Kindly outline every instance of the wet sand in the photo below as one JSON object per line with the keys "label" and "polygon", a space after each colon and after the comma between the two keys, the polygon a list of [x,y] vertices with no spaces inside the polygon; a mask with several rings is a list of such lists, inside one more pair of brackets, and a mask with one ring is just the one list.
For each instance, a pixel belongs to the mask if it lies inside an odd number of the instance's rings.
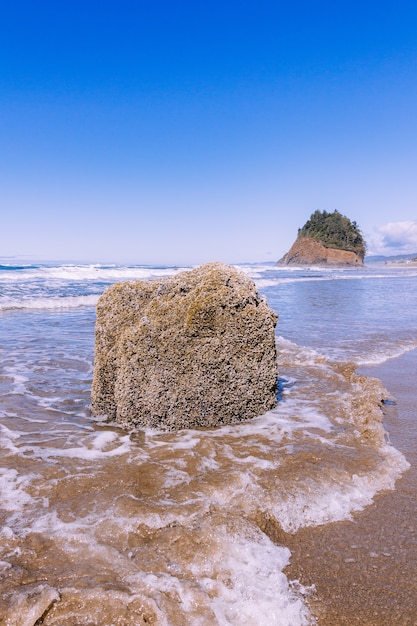
{"label": "wet sand", "polygon": [[404,453],[411,467],[396,484],[396,491],[380,493],[372,505],[354,515],[352,521],[338,522],[317,528],[303,529],[294,535],[285,534],[270,525],[266,530],[275,541],[288,546],[292,553],[291,564],[284,570],[289,579],[297,579],[304,585],[315,585],[316,592],[310,599],[310,606],[319,626],[417,626],[417,410],[416,395],[417,349],[379,367],[361,368],[359,373],[380,378],[387,389],[398,402],[384,405],[384,424],[393,445]]}

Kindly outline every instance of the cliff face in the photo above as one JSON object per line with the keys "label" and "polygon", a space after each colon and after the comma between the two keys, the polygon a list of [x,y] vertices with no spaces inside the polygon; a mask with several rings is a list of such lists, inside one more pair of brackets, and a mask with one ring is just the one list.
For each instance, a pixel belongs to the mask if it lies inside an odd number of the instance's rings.
{"label": "cliff face", "polygon": [[320,242],[310,237],[299,236],[294,243],[289,251],[278,261],[277,265],[302,265],[309,266],[314,265],[343,267],[344,266],[363,266],[363,261],[355,252],[339,249],[326,247]]}

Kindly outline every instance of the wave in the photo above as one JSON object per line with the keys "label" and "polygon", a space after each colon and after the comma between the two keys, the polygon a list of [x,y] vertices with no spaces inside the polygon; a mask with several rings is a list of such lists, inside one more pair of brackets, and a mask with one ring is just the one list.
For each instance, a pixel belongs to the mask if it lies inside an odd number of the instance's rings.
{"label": "wave", "polygon": [[[81,290],[94,283],[102,286],[121,281],[132,280],[154,279],[171,276],[182,271],[190,270],[194,266],[164,266],[101,264],[72,264],[68,263],[52,265],[40,264],[0,265],[0,284],[4,285],[6,289],[22,285],[31,290],[36,286],[42,286],[44,290],[51,289],[58,286],[64,289],[71,285],[77,284]],[[398,275],[417,276],[417,268],[389,268],[385,270],[378,269],[358,268],[348,269],[344,268],[292,267],[278,267],[274,264],[260,263],[248,264],[235,264],[234,266],[250,276],[254,281],[258,289],[263,289],[276,286],[294,283],[339,280],[386,279]]]}
{"label": "wave", "polygon": [[[282,276],[261,276],[251,275],[258,288],[271,287],[290,283],[313,282],[326,281],[345,280],[343,281],[370,279],[372,280],[383,279],[392,279],[394,275],[393,272],[381,273],[367,273],[356,271],[360,273],[343,274],[343,270],[329,269],[327,273],[313,274],[309,276],[304,273],[300,275]],[[417,271],[398,272],[402,277],[405,273],[407,277],[417,277]]]}
{"label": "wave", "polygon": [[99,294],[94,294],[92,295],[66,296],[60,297],[47,297],[15,299],[11,298],[0,301],[0,311],[17,310],[68,309],[83,307],[91,307],[95,306],[99,297]]}
{"label": "wave", "polygon": [[407,353],[417,349],[417,340],[412,341],[400,342],[399,343],[379,351],[374,351],[373,353],[369,353],[355,359],[355,362],[358,367],[363,366],[374,366],[381,365],[391,359],[398,358]]}
{"label": "wave", "polygon": [[158,267],[141,265],[126,265],[78,264],[64,264],[62,265],[56,265],[0,266],[0,280],[9,281],[59,280],[72,281],[110,281],[134,279],[156,278],[171,275],[179,271],[190,269],[189,267],[163,266]]}
{"label": "wave", "polygon": [[379,342],[375,340],[374,342],[366,341],[360,341],[349,349],[345,346],[339,347],[328,347],[326,350],[328,357],[335,361],[340,362],[345,361],[348,359],[357,367],[376,366],[381,365],[392,359],[396,359],[407,353],[417,349],[417,338],[409,339],[398,338],[396,339],[383,337]]}
{"label": "wave", "polygon": [[35,269],[39,267],[38,265],[27,264],[23,265],[4,264],[0,264],[0,271],[18,271],[22,270]]}

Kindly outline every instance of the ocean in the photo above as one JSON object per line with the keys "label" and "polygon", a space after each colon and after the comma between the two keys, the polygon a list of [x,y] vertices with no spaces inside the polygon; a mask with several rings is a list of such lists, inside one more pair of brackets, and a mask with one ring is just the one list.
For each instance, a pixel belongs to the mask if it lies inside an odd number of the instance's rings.
{"label": "ocean", "polygon": [[417,266],[378,264],[351,269],[283,268],[270,263],[238,265],[251,278],[279,316],[276,333],[279,373],[279,404],[266,414],[238,425],[167,433],[150,430],[128,432],[89,412],[94,356],[95,304],[106,287],[117,281],[167,276],[190,268],[110,265],[44,264],[0,265],[0,624],[6,626],[129,626],[147,624],[174,626],[236,625],[283,626],[356,624],[382,626],[417,624],[415,501],[417,442],[416,375],[417,365]]}

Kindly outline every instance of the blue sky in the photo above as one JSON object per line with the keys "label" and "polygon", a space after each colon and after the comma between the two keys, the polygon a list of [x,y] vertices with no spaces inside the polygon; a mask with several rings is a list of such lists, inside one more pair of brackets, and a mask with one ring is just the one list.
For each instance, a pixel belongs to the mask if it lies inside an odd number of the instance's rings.
{"label": "blue sky", "polygon": [[143,263],[199,263],[212,260],[234,262],[278,260],[290,247],[299,229],[314,210],[338,210],[358,223],[368,243],[369,253],[393,254],[417,251],[417,2],[333,2],[281,0],[187,2],[126,0],[57,2],[18,0],[0,3],[0,257],[25,255],[41,259]]}

